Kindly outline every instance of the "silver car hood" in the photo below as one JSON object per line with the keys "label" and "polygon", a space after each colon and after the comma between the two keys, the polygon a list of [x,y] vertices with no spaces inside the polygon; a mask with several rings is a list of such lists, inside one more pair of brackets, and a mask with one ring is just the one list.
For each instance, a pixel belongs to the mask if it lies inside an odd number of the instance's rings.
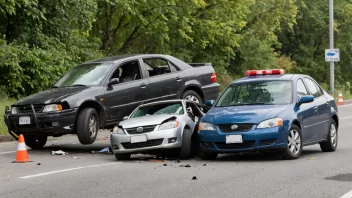
{"label": "silver car hood", "polygon": [[133,128],[141,126],[157,125],[160,124],[166,120],[167,120],[174,117],[176,118],[182,115],[150,115],[146,116],[134,118],[131,118],[127,120],[124,120],[118,124],[124,128]]}

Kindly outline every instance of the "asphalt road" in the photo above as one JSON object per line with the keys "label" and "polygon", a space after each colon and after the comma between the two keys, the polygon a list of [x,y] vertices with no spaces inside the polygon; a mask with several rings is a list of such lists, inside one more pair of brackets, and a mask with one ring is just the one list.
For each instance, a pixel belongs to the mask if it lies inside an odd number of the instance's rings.
{"label": "asphalt road", "polygon": [[[318,145],[306,147],[300,159],[286,161],[275,155],[254,154],[238,155],[233,154],[220,156],[217,161],[205,161],[198,159],[186,160],[179,163],[172,159],[156,160],[151,156],[134,156],[133,160],[126,162],[117,162],[112,154],[91,153],[91,151],[98,151],[109,145],[108,138],[108,133],[101,133],[95,145],[85,146],[80,145],[76,136],[66,136],[49,141],[45,150],[39,151],[28,150],[29,156],[33,162],[21,164],[10,163],[14,160],[16,154],[17,142],[0,143],[0,197],[124,197],[221,197],[275,197],[326,198],[340,197],[352,189],[352,106],[339,107],[340,121],[338,151],[331,153],[323,153]],[[52,155],[50,152],[61,149],[69,154],[64,156]],[[182,167],[188,164],[192,167]],[[194,176],[197,180],[191,180]]]}

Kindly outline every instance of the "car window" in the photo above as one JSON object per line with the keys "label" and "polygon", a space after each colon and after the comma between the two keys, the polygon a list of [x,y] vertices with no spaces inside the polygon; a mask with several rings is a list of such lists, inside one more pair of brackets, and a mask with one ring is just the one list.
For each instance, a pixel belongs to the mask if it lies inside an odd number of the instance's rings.
{"label": "car window", "polygon": [[317,88],[317,87],[313,81],[307,78],[304,79],[304,80],[308,88],[308,89],[312,95],[316,98],[320,96],[321,95],[318,89]]}
{"label": "car window", "polygon": [[172,114],[176,114],[180,115],[184,114],[184,111],[183,106],[181,102],[177,102],[173,103],[164,103],[156,104],[140,107],[130,116],[132,118],[144,116],[153,115],[158,115],[165,114],[167,115]]}
{"label": "car window", "polygon": [[305,95],[308,95],[308,92],[302,80],[300,78],[297,82],[297,94],[301,97]]}
{"label": "car window", "polygon": [[121,84],[122,83],[137,80],[141,79],[141,72],[138,60],[134,60],[136,61],[132,61],[125,63],[124,63],[121,65],[119,67],[114,73],[111,78],[119,78]]}
{"label": "car window", "polygon": [[149,58],[147,59],[143,59],[144,64],[148,73],[150,77],[165,74],[170,73],[173,71],[177,71],[177,67],[173,66],[172,67],[174,68],[171,68],[169,62],[163,59],[159,58]]}
{"label": "car window", "polygon": [[292,81],[259,81],[255,82],[251,81],[253,82],[249,82],[234,84],[228,87],[221,96],[219,100],[215,106],[219,107],[220,106],[228,106],[251,105],[269,105],[292,104]]}

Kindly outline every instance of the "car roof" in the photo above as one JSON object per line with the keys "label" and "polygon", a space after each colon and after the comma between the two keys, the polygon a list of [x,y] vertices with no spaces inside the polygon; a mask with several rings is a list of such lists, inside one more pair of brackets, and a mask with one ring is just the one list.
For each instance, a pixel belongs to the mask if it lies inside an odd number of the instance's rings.
{"label": "car roof", "polygon": [[248,82],[259,81],[266,81],[283,80],[281,81],[288,80],[295,80],[299,78],[305,77],[309,77],[310,78],[309,76],[300,74],[284,74],[282,75],[265,75],[249,76],[238,79],[232,82],[232,84]]}
{"label": "car roof", "polygon": [[115,62],[122,61],[126,59],[133,58],[138,58],[153,57],[157,56],[161,57],[165,57],[168,55],[158,54],[130,54],[126,55],[114,56],[98,59],[92,60],[82,63],[84,64],[89,63],[94,63],[98,62],[102,63],[103,62]]}

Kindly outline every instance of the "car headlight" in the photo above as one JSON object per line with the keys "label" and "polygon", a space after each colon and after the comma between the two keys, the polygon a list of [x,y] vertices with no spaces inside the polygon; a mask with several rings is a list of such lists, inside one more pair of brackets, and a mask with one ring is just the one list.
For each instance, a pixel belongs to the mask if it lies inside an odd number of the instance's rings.
{"label": "car headlight", "polygon": [[261,122],[261,123],[258,124],[257,128],[267,128],[278,127],[283,125],[283,119],[281,118],[274,118],[272,119],[266,120]]}
{"label": "car headlight", "polygon": [[11,114],[17,114],[18,112],[18,111],[17,107],[12,107],[11,110]]}
{"label": "car headlight", "polygon": [[216,130],[216,126],[210,123],[204,122],[200,122],[199,126],[199,130],[203,130],[214,131]]}
{"label": "car headlight", "polygon": [[162,124],[161,124],[158,130],[164,130],[168,129],[177,128],[178,126],[178,122],[176,121],[168,121],[170,122],[166,122]]}
{"label": "car headlight", "polygon": [[113,129],[112,133],[115,134],[125,134],[122,128],[115,126]]}
{"label": "car headlight", "polygon": [[62,106],[59,104],[53,104],[49,105],[46,105],[43,110],[43,112],[58,112],[62,111]]}

